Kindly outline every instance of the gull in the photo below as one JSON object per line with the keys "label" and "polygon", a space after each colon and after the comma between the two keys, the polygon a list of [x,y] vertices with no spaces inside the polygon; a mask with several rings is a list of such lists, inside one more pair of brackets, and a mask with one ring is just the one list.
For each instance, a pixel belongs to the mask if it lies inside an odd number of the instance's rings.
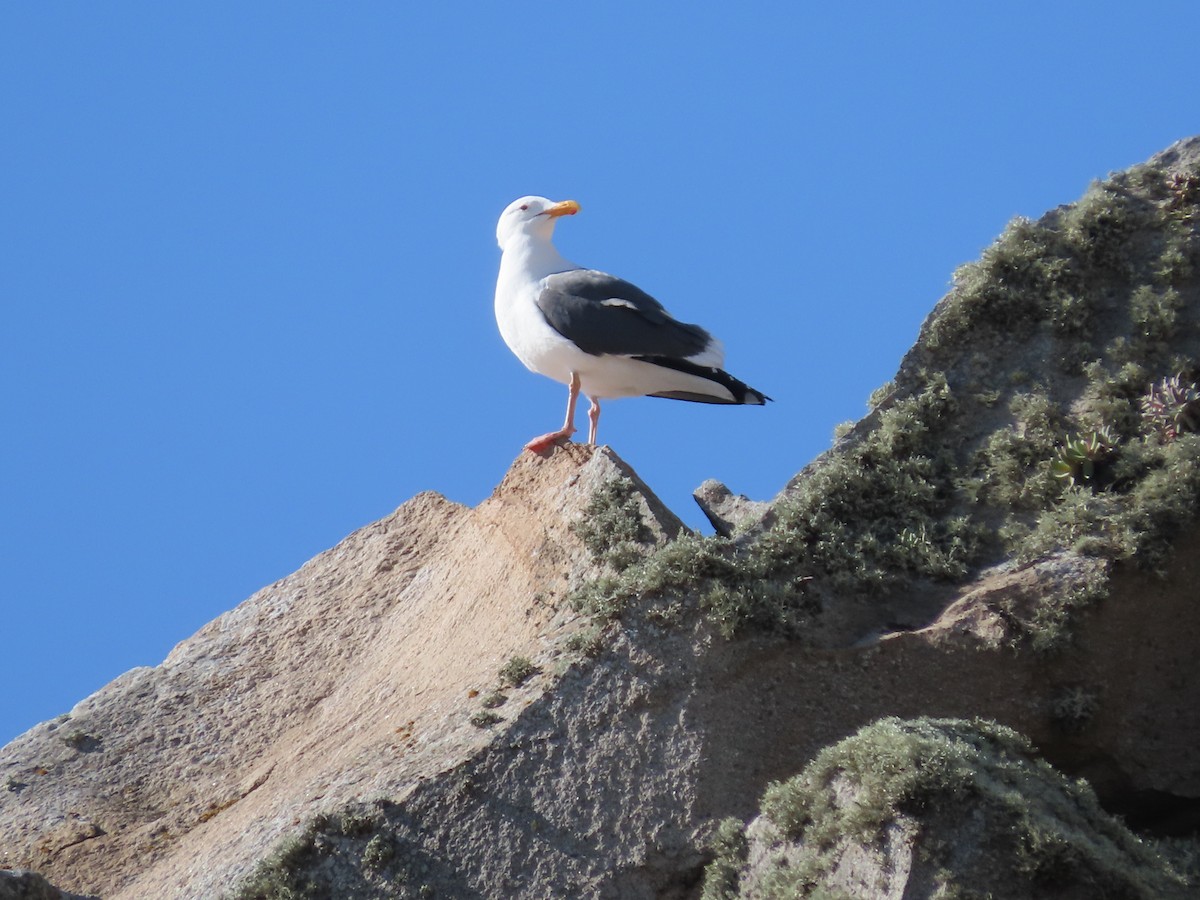
{"label": "gull", "polygon": [[574,435],[575,406],[581,392],[589,401],[589,444],[595,444],[602,400],[638,396],[648,396],[705,403],[763,405],[769,398],[724,371],[723,345],[700,326],[676,321],[655,298],[629,282],[606,273],[577,265],[561,257],[551,241],[558,219],[578,213],[581,206],[573,200],[557,202],[538,196],[525,196],[506,207],[497,224],[497,238],[502,254],[495,296],[495,314],[504,342],[527,368],[569,386],[566,416],[562,428],[533,438],[524,449],[540,453]]}

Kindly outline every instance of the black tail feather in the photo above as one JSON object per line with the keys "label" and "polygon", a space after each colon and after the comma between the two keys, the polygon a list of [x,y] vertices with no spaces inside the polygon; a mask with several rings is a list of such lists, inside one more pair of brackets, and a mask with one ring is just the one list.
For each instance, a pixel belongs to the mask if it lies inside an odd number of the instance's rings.
{"label": "black tail feather", "polygon": [[650,396],[704,403],[763,405],[771,398],[741,381],[719,368],[699,365],[677,358],[646,356],[636,356],[635,359],[663,367],[672,369],[709,380],[727,389],[733,397],[732,401],[706,395],[682,391],[669,391],[650,394]]}

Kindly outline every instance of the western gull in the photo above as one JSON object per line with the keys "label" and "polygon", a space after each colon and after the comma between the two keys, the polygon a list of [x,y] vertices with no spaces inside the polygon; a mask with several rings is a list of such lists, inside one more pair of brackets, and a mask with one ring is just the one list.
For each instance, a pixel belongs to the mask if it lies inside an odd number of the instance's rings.
{"label": "western gull", "polygon": [[597,270],[581,267],[560,256],[551,241],[559,217],[576,214],[581,206],[573,200],[557,202],[538,196],[525,196],[506,207],[497,224],[497,238],[502,254],[495,296],[495,309],[499,330],[507,345],[527,368],[569,386],[564,427],[532,439],[524,448],[538,453],[574,434],[575,405],[580,392],[589,399],[589,443],[595,444],[601,400],[635,396],[649,396],[706,403],[763,405],[770,398],[723,371],[723,346],[703,328],[674,320],[658,301],[629,282]]}

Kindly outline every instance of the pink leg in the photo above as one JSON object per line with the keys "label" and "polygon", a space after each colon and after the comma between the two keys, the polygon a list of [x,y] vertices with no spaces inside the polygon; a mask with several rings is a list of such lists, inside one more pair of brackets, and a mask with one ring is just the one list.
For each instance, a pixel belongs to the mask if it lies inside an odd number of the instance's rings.
{"label": "pink leg", "polygon": [[573,424],[576,403],[580,389],[580,382],[577,374],[572,373],[572,377],[569,387],[568,402],[565,420],[562,429],[536,437],[527,443],[524,449],[537,453],[541,453],[558,443],[569,439],[576,429]]}
{"label": "pink leg", "polygon": [[598,427],[598,422],[600,414],[600,406],[597,400],[590,397],[590,406],[588,412],[588,416],[590,424],[588,444],[595,444]]}

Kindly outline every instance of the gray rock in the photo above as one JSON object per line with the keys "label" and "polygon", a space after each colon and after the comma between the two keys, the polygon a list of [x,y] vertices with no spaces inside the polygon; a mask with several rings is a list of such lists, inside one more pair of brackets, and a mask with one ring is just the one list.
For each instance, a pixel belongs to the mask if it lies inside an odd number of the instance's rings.
{"label": "gray rock", "polygon": [[6,871],[0,870],[0,900],[97,900],[90,895],[84,895],[65,892],[55,887],[39,873],[25,870],[16,870]]}
{"label": "gray rock", "polygon": [[762,501],[752,501],[743,495],[734,495],[730,489],[716,479],[709,479],[702,483],[693,493],[694,498],[717,533],[726,537],[732,537],[735,533],[761,521],[770,508],[770,503]]}

